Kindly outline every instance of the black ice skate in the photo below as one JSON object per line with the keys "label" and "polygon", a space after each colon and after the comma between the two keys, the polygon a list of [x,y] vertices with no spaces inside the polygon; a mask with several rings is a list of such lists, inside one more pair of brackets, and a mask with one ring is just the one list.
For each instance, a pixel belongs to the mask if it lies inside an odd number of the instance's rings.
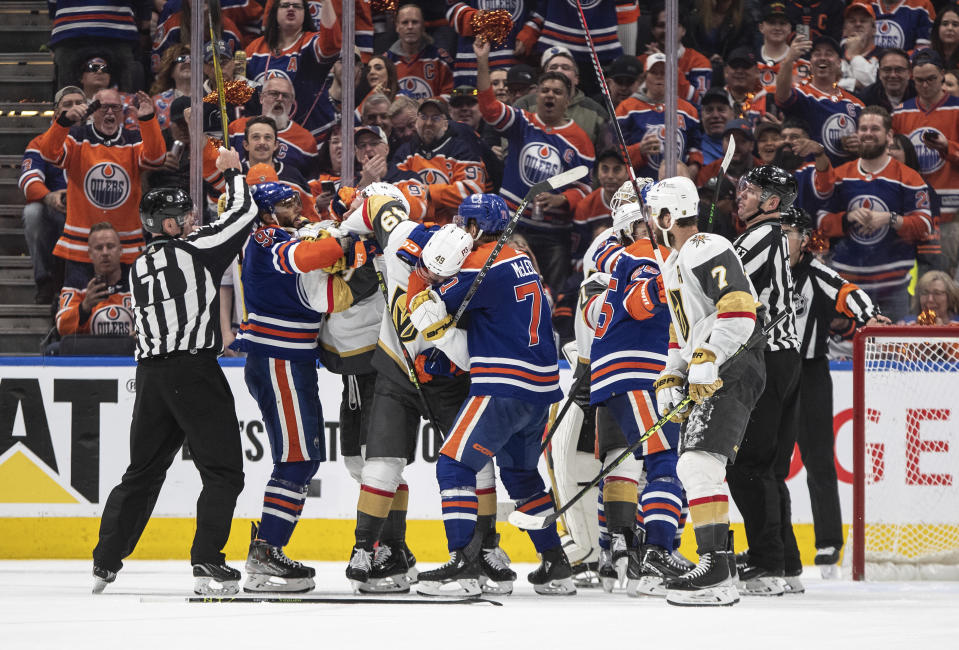
{"label": "black ice skate", "polygon": [[314,579],[315,570],[287,557],[280,547],[273,546],[264,540],[254,539],[250,544],[246,566],[247,579],[243,588],[245,592],[271,592],[302,593],[310,591],[315,587]]}
{"label": "black ice skate", "polygon": [[373,557],[372,566],[368,581],[359,585],[360,593],[406,593],[410,591],[409,567],[405,545],[402,541],[391,544],[381,542],[378,546]]}
{"label": "black ice skate", "polygon": [[677,578],[689,571],[685,566],[677,562],[670,551],[658,546],[650,545],[644,548],[642,558],[640,563],[638,579],[634,579],[632,575],[626,590],[630,596],[645,595],[662,597],[666,595],[666,588],[665,583],[668,579]]}
{"label": "black ice skate", "polygon": [[600,577],[598,571],[598,562],[583,562],[572,565],[573,579],[574,587],[590,589],[601,587]]}
{"label": "black ice skate", "polygon": [[495,595],[508,595],[512,593],[513,583],[517,578],[517,574],[509,568],[510,559],[503,549],[499,547],[499,536],[498,533],[495,537],[495,546],[482,548],[479,559],[479,582],[484,593]]}
{"label": "black ice skate", "polygon": [[572,580],[572,569],[566,556],[561,547],[543,552],[540,566],[534,571],[528,575],[528,580],[534,587],[535,592],[542,595],[576,595],[576,589]]}
{"label": "black ice skate", "polygon": [[479,577],[480,571],[476,560],[467,557],[464,549],[452,550],[450,560],[445,564],[435,569],[419,573],[417,592],[422,595],[433,596],[448,596],[469,597],[480,596],[482,592],[479,583]]}
{"label": "black ice skate", "polygon": [[224,563],[199,563],[193,565],[193,575],[195,579],[194,592],[198,595],[223,596],[236,595],[239,591],[239,583],[241,576],[240,572]]}
{"label": "black ice skate", "polygon": [[826,580],[841,579],[842,575],[841,569],[839,565],[840,553],[838,548],[831,546],[817,549],[816,555],[814,561],[815,565],[819,566],[822,579]]}
{"label": "black ice skate", "polygon": [[629,557],[631,548],[627,541],[625,534],[621,533],[612,533],[610,547],[611,555],[611,560],[617,576],[618,584],[623,585],[626,581],[626,574],[629,562]]}
{"label": "black ice skate", "polygon": [[749,596],[782,596],[785,591],[783,573],[768,570],[755,565],[750,562],[748,555],[745,556],[746,563],[739,561],[744,554],[738,554],[737,559],[737,568],[739,580],[738,589],[740,595]]}
{"label": "black ice skate", "polygon": [[359,547],[354,547],[351,553],[351,557],[345,573],[350,581],[355,593],[360,591],[362,586],[369,581],[372,570],[372,559],[373,555],[371,552]]}
{"label": "black ice skate", "polygon": [[739,602],[739,596],[729,573],[729,560],[726,552],[710,552],[700,556],[699,564],[692,570],[676,578],[671,578],[666,581],[666,599],[669,604],[683,606],[729,606]]}
{"label": "black ice skate", "polygon": [[103,592],[107,584],[113,583],[117,576],[117,572],[108,570],[98,566],[94,566],[92,573],[95,579],[95,582],[92,591],[95,595]]}

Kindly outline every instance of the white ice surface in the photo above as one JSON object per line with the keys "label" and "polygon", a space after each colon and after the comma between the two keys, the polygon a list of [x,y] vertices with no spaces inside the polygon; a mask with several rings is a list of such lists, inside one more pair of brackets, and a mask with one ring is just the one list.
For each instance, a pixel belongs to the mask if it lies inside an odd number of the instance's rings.
{"label": "white ice surface", "polygon": [[[805,595],[746,599],[732,608],[683,608],[668,606],[661,599],[630,599],[624,593],[606,594],[598,590],[582,590],[573,598],[536,596],[524,579],[531,566],[513,565],[520,576],[514,595],[500,599],[505,605],[428,605],[190,604],[183,599],[193,594],[190,568],[186,562],[130,561],[102,596],[91,595],[91,563],[83,561],[0,561],[0,649],[100,650],[113,648],[178,650],[189,648],[293,650],[485,649],[667,650],[762,649],[926,650],[959,648],[959,583],[860,583],[820,580],[816,569],[807,569]],[[348,597],[351,593],[343,573],[345,563],[317,563],[317,595]],[[140,598],[164,596],[163,602],[144,602]]]}

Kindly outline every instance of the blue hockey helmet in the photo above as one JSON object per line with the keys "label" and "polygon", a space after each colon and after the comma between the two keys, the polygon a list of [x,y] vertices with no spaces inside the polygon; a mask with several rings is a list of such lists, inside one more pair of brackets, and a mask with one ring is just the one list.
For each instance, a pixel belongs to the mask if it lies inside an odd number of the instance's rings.
{"label": "blue hockey helmet", "polygon": [[497,233],[503,231],[509,222],[510,216],[509,210],[503,198],[495,194],[473,194],[464,199],[460,205],[453,223],[465,229],[471,219],[475,220],[477,227],[484,233]]}
{"label": "blue hockey helmet", "polygon": [[292,187],[283,183],[275,182],[267,182],[254,185],[252,189],[253,200],[262,212],[273,213],[276,205],[286,200],[300,197]]}

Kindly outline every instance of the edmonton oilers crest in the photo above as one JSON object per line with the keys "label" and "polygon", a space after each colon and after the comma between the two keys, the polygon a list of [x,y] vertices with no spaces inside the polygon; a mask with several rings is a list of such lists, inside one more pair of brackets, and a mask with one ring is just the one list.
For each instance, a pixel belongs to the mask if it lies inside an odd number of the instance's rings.
{"label": "edmonton oilers crest", "polygon": [[548,179],[561,171],[561,158],[557,149],[551,145],[540,142],[526,145],[519,153],[519,165],[521,178],[524,183],[530,186]]}
{"label": "edmonton oilers crest", "polygon": [[131,189],[130,179],[127,173],[121,166],[108,162],[101,162],[92,167],[85,176],[83,184],[85,194],[91,204],[100,209],[113,209],[124,203],[130,195]]}
{"label": "edmonton oilers crest", "polygon": [[417,172],[422,182],[428,185],[435,184],[450,184],[450,177],[439,169],[434,167],[429,167],[420,170]]}
{"label": "edmonton oilers crest", "polygon": [[[476,9],[482,11],[501,10],[505,10],[509,12],[514,24],[519,20],[524,6],[524,0],[479,0],[476,4]],[[584,2],[584,8],[588,2]]]}
{"label": "edmonton oilers crest", "polygon": [[905,41],[904,34],[901,27],[897,22],[887,19],[880,19],[876,21],[876,30],[875,43],[878,48],[902,47]]}
{"label": "edmonton oilers crest", "polygon": [[109,304],[95,310],[90,319],[90,330],[93,335],[104,336],[129,336],[133,334],[133,317],[129,308],[123,305]]}
{"label": "edmonton oilers crest", "polygon": [[[877,229],[867,233],[861,224],[850,222],[849,229],[849,234],[853,241],[863,245],[873,245],[879,242],[885,238],[889,230],[888,223]],[[877,212],[888,212],[890,208],[879,198],[872,195],[859,195],[847,205],[847,213],[859,208],[863,208]]]}
{"label": "edmonton oilers crest", "polygon": [[855,119],[844,113],[834,113],[827,118],[822,127],[821,136],[821,140],[830,154],[837,156],[845,155],[841,146],[841,138],[846,136],[855,134],[856,130],[856,123]]}
{"label": "edmonton oilers crest", "polygon": [[[601,0],[580,0],[580,4],[581,4],[584,11],[592,9],[598,5],[599,5]],[[574,10],[578,10],[577,0],[567,0],[567,2]]]}
{"label": "edmonton oilers crest", "polygon": [[909,134],[909,140],[914,146],[918,161],[921,174],[926,175],[937,171],[943,167],[945,161],[939,153],[927,145],[922,137],[925,132],[931,132],[938,135],[942,135],[939,130],[932,128],[921,128]]}
{"label": "edmonton oilers crest", "polygon": [[433,96],[433,92],[424,79],[413,76],[409,76],[398,79],[398,89],[399,93],[406,95],[414,99],[420,100]]}

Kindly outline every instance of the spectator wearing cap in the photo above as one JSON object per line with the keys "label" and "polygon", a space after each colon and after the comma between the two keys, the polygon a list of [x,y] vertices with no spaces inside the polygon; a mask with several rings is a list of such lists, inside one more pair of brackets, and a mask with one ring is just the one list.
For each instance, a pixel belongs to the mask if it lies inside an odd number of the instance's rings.
{"label": "spectator wearing cap", "polygon": [[[544,54],[554,48],[566,49],[583,74],[579,86],[589,97],[601,91],[600,84],[593,71],[590,49],[584,38],[574,37],[583,32],[576,5],[570,6],[567,2],[537,2],[537,6],[516,37],[519,56],[535,52]],[[624,53],[618,31],[620,24],[624,27],[635,25],[640,15],[638,3],[633,0],[602,0],[598,2],[583,3],[582,10],[601,66],[605,66]],[[635,28],[632,28],[632,40],[635,41]],[[545,60],[540,66],[546,71]]]}
{"label": "spectator wearing cap", "polygon": [[355,157],[357,166],[356,189],[361,190],[372,183],[384,181],[398,186],[410,204],[410,218],[421,223],[425,220],[428,208],[429,196],[427,188],[416,172],[399,169],[397,165],[389,162],[389,144],[385,132],[377,126],[356,126],[354,132]]}
{"label": "spectator wearing cap", "polygon": [[[477,83],[479,104],[484,120],[507,140],[508,148],[501,194],[511,210],[516,210],[533,185],[561,172],[582,165],[591,170],[595,161],[593,144],[586,132],[567,116],[567,108],[572,92],[569,78],[558,72],[545,72],[539,78],[535,113],[523,111],[496,100],[489,82],[488,58],[490,45],[482,39],[474,39],[474,49],[477,59]],[[535,197],[520,216],[519,228],[526,238],[540,263],[545,282],[556,291],[561,290],[570,272],[572,216],[578,204],[589,191],[588,185],[580,180],[569,185],[560,193],[543,193]]]}
{"label": "spectator wearing cap", "polygon": [[[732,242],[743,232],[743,228],[735,218],[736,208],[735,198],[736,188],[732,181],[726,176],[713,176],[702,185],[698,187],[699,202],[698,225],[700,232],[708,232],[717,234]],[[719,191],[718,196],[715,192],[718,183]],[[710,214],[712,209],[712,223],[710,223]],[[715,199],[715,210],[711,207]]]}
{"label": "spectator wearing cap", "polygon": [[[609,67],[606,73],[611,102],[614,108],[637,91],[644,75],[641,61],[633,56],[624,54],[615,60]],[[600,94],[592,99],[601,106],[605,106],[605,98]]]}
{"label": "spectator wearing cap", "polygon": [[[63,230],[65,220],[67,179],[64,172],[42,156],[39,141],[41,136],[37,136],[27,145],[20,167],[19,187],[25,198],[23,213],[24,234],[33,266],[33,272],[37,290],[35,297],[36,304],[50,304],[59,289],[59,283],[53,253],[54,247]],[[76,105],[86,105],[86,99],[82,90],[76,86],[65,86],[55,94],[53,122],[64,112]]]}
{"label": "spectator wearing cap", "polygon": [[[190,44],[190,22],[189,3],[185,4],[180,0],[167,0],[159,12],[157,19],[157,26],[154,32],[151,55],[151,71],[156,74],[166,49],[178,43]],[[217,40],[222,40],[228,43],[231,53],[241,49],[241,37],[242,31],[228,16],[219,16],[214,21]],[[209,40],[209,20],[207,12],[204,12],[204,41]],[[218,7],[213,9],[214,13],[220,12]]]}
{"label": "spectator wearing cap", "polygon": [[[730,138],[735,139],[735,151],[725,176],[734,183],[738,182],[739,178],[759,163],[758,159],[754,155],[756,140],[752,125],[746,120],[738,118],[732,120],[725,125],[723,136],[723,149],[728,148]],[[722,158],[718,158],[711,163],[702,167],[696,180],[698,186],[702,186],[711,178],[715,177],[721,170]]]}
{"label": "spectator wearing cap", "polygon": [[915,52],[912,59],[912,77],[918,96],[904,102],[893,112],[892,123],[894,131],[907,136],[915,148],[919,163],[919,170],[925,182],[936,191],[940,202],[939,218],[943,252],[949,269],[954,271],[959,257],[959,222],[955,219],[959,208],[959,98],[950,95],[942,88],[943,74],[941,57],[933,50],[928,48]]}
{"label": "spectator wearing cap", "polygon": [[875,13],[871,6],[863,2],[854,2],[845,9],[844,15],[842,48],[843,48],[841,87],[850,92],[860,91],[875,82],[877,74],[879,49],[875,46]]}
{"label": "spectator wearing cap", "polygon": [[724,64],[732,50],[738,47],[753,45],[757,29],[750,12],[746,10],[744,0],[726,0],[719,2],[712,0],[696,0],[687,22],[688,30],[686,41],[689,45],[709,58],[713,69],[713,78],[718,80]]}
{"label": "spectator wearing cap", "polygon": [[415,173],[427,187],[430,199],[427,220],[442,224],[451,222],[461,202],[469,195],[485,192],[487,187],[487,171],[482,159],[480,140],[471,127],[451,124],[449,108],[443,100],[434,98],[423,101],[419,108],[415,124],[417,132],[409,141],[402,145],[392,159],[400,170]]}
{"label": "spectator wearing cap", "polygon": [[760,81],[760,73],[755,55],[752,49],[747,47],[740,47],[733,50],[729,55],[724,70],[725,88],[733,103],[733,111],[736,117],[748,120],[755,127],[766,113],[768,96]]}
{"label": "spectator wearing cap", "polygon": [[[261,116],[270,117],[276,128],[277,143],[276,160],[295,168],[309,179],[317,173],[317,148],[313,135],[291,118],[294,99],[294,88],[290,81],[283,77],[275,76],[261,86],[259,95],[261,108]],[[229,130],[232,145],[240,154],[242,160],[250,155],[245,148],[245,140],[243,136],[248,118],[241,118],[230,122]]]}
{"label": "spectator wearing cap", "polygon": [[433,44],[433,40],[425,31],[422,10],[417,5],[407,4],[398,9],[395,19],[395,27],[398,38],[386,52],[386,56],[395,64],[398,81],[398,92],[419,100],[448,94],[453,88],[452,58],[446,51],[438,48]]}
{"label": "spectator wearing cap", "polygon": [[[243,119],[242,144],[247,157],[243,160],[244,172],[265,166],[274,170],[278,181],[290,186],[298,192],[303,210],[303,215],[312,221],[318,221],[319,217],[315,209],[315,201],[308,180],[298,167],[291,164],[289,160],[281,160],[278,155],[282,144],[278,136],[277,125],[271,117],[263,115]],[[231,143],[236,149],[237,140],[231,137]]]}
{"label": "spectator wearing cap", "polygon": [[48,0],[49,13],[52,23],[49,46],[53,52],[56,74],[55,87],[60,88],[77,80],[70,77],[82,63],[90,58],[90,45],[95,42],[98,49],[108,52],[115,65],[115,79],[121,91],[131,92],[142,85],[142,70],[137,74],[136,53],[141,35],[149,33],[152,8],[148,2],[124,0],[105,0],[94,2],[83,0]]}
{"label": "spectator wearing cap", "polygon": [[529,93],[535,93],[536,89],[536,70],[531,66],[520,63],[509,68],[506,78],[506,84],[508,100],[497,99],[511,105]]}
{"label": "spectator wearing cap", "polygon": [[[631,163],[637,167],[637,175],[659,178],[659,168],[662,161],[666,138],[664,120],[665,84],[665,55],[658,53],[647,56],[646,61],[646,87],[617,106],[617,119],[627,144],[630,148]],[[689,167],[690,176],[694,179],[702,163],[702,154],[700,150],[701,130],[698,111],[687,101],[677,97],[677,132],[678,159]]]}
{"label": "spectator wearing cap", "polygon": [[871,85],[856,94],[865,105],[877,105],[881,106],[891,113],[899,104],[916,96],[915,87],[911,78],[909,56],[905,51],[897,48],[890,48],[881,52],[879,56],[877,80]]}
{"label": "spectator wearing cap", "polygon": [[[700,52],[690,47],[686,47],[681,41],[686,33],[684,16],[680,16],[676,32],[678,59],[677,63],[678,75],[678,96],[698,106],[701,98],[712,85],[712,66],[709,60]],[[665,53],[666,22],[665,15],[665,8],[660,3],[654,10],[654,19],[651,25],[651,31],[652,41],[646,45],[646,53],[640,57],[641,63],[645,64],[646,55],[657,53]]]}
{"label": "spectator wearing cap", "polygon": [[817,38],[821,36],[829,36],[838,42],[841,36],[841,32],[844,2],[823,2],[819,0],[782,0],[785,5],[786,14],[789,21],[795,28],[796,33],[808,40]]}
{"label": "spectator wearing cap", "polygon": [[482,118],[478,104],[478,92],[476,88],[469,86],[458,86],[451,91],[449,103],[452,121],[469,127],[479,146],[483,163],[487,170],[490,192],[497,193],[502,184],[503,170],[503,160],[500,156],[500,152],[494,151],[492,147],[500,145],[502,139]]}
{"label": "spectator wearing cap", "polygon": [[954,2],[941,8],[933,23],[931,39],[931,46],[941,57],[947,70],[954,70],[959,68],[959,6]]}
{"label": "spectator wearing cap", "polygon": [[[831,162],[835,165],[849,159],[847,144],[855,150],[855,143],[849,136],[856,135],[856,122],[863,105],[860,100],[838,86],[841,73],[842,50],[838,43],[830,37],[820,36],[813,42],[798,34],[793,41],[776,81],[775,101],[786,117],[798,117],[810,124],[810,137],[824,146]],[[810,49],[811,78],[794,84],[791,65]]]}
{"label": "spectator wearing cap", "polygon": [[582,271],[583,256],[598,232],[612,225],[612,209],[610,204],[614,194],[629,178],[625,163],[618,149],[610,148],[600,152],[596,157],[595,172],[595,183],[598,187],[591,192],[577,205],[573,219],[572,244],[571,248],[573,268],[576,273]]}
{"label": "spectator wearing cap", "polygon": [[756,156],[758,160],[757,165],[762,165],[771,164],[778,148],[782,144],[782,139],[780,126],[776,123],[768,121],[761,121],[754,127],[754,134],[756,141]]}
{"label": "spectator wearing cap", "polygon": [[[575,122],[590,138],[596,147],[607,140],[608,113],[603,105],[589,98],[579,86],[581,80],[578,63],[568,49],[560,47],[553,47],[544,52],[541,61],[541,68],[544,73],[560,73],[568,79],[573,90],[567,109],[567,116]],[[537,103],[537,93],[532,91],[512,104],[521,110],[532,111]]]}
{"label": "spectator wearing cap", "polygon": [[704,94],[701,104],[701,115],[703,130],[702,147],[703,163],[708,165],[717,159],[721,159],[724,155],[723,140],[726,124],[734,118],[734,114],[729,96],[725,89],[718,87],[712,87]]}
{"label": "spectator wearing cap", "polygon": [[[530,17],[536,5],[535,1],[516,2],[508,4],[491,3],[486,0],[446,0],[446,15],[449,24],[458,36],[454,70],[454,84],[476,86],[476,61],[472,46],[474,34],[472,22],[481,10],[504,8],[511,11],[512,27],[504,42],[491,50],[489,63],[491,72],[505,71],[517,65],[532,52],[523,41],[517,40],[517,36]],[[535,70],[530,75],[530,82],[535,76]],[[511,103],[504,99],[498,97],[502,102]]]}
{"label": "spectator wearing cap", "polygon": [[170,107],[174,99],[182,95],[189,95],[191,74],[189,45],[177,44],[165,50],[153,84],[150,89],[160,127],[166,129],[169,125]]}
{"label": "spectator wearing cap", "polygon": [[909,0],[905,2],[898,0],[853,0],[857,2],[866,2],[873,8],[877,24],[876,35],[876,46],[882,49],[893,47],[909,51],[930,46],[932,23],[935,13],[932,4],[929,0]]}
{"label": "spectator wearing cap", "polygon": [[249,80],[237,71],[235,58],[228,42],[218,40],[215,45],[209,41],[205,43],[204,48],[203,68],[204,76],[203,88],[205,93],[213,92],[217,88],[216,77],[216,69],[214,65],[214,55],[218,59],[224,82],[240,79],[249,84]]}
{"label": "spectator wearing cap", "polygon": [[929,209],[929,189],[919,174],[890,156],[886,151],[893,138],[892,119],[882,107],[871,106],[863,109],[857,127],[860,157],[834,168],[830,164],[825,171],[815,171],[814,178],[816,191],[828,201],[828,212],[818,218],[818,228],[834,241],[831,265],[846,279],[859,285],[893,322],[900,320],[908,313],[910,272],[917,259],[917,244],[933,238],[938,231]]}
{"label": "spectator wearing cap", "polygon": [[[782,61],[786,58],[789,48],[789,38],[794,32],[783,2],[770,2],[763,7],[759,30],[763,38],[759,53],[759,58],[757,65],[760,77],[760,82],[767,93],[771,94],[775,93],[775,83]],[[809,73],[809,62],[803,58],[793,63],[793,74],[795,78],[805,78]]]}

